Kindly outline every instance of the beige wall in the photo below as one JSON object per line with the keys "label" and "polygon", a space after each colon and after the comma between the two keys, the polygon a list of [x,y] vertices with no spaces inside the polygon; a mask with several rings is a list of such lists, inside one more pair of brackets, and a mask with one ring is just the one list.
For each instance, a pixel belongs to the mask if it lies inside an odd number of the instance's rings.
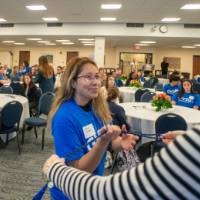
{"label": "beige wall", "polygon": [[[136,50],[132,48],[122,47],[118,47],[116,48],[106,48],[105,53],[105,67],[113,67],[117,68],[119,65],[119,56],[120,52],[134,52],[153,53],[153,62],[156,66],[156,69],[160,69],[160,64],[162,61],[163,57],[167,56],[172,57],[181,57],[181,71],[186,72],[192,73],[193,61],[193,55],[200,55],[200,50],[196,49],[170,49],[148,48],[143,48]],[[3,64],[18,65],[19,59],[19,50],[26,50],[31,51],[30,60],[30,64],[33,65],[38,63],[38,58],[42,55],[51,54],[54,56],[54,60],[53,65],[55,66],[62,65],[66,65],[66,51],[79,51],[79,54],[81,57],[84,56],[94,57],[94,47],[16,47],[14,48],[0,48],[0,62]],[[9,52],[10,50],[13,54],[13,59]]]}

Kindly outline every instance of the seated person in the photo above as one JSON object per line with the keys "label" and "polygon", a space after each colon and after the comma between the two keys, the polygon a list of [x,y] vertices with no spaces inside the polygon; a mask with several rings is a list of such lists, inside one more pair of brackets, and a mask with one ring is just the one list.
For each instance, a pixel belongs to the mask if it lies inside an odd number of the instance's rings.
{"label": "seated person", "polygon": [[139,82],[143,84],[145,81],[144,74],[143,76],[143,71],[142,70],[138,70],[137,74],[138,78],[139,81],[141,81]]}
{"label": "seated person", "polygon": [[33,115],[37,113],[37,109],[39,101],[39,97],[37,92],[37,86],[33,83],[31,75],[27,74],[23,76],[23,85],[21,95],[22,95],[28,98],[29,104],[29,108],[31,115]]}
{"label": "seated person", "polygon": [[0,86],[4,85],[5,84],[9,84],[10,83],[10,79],[9,81],[5,75],[5,71],[3,67],[1,65],[0,67]]}
{"label": "seated person", "polygon": [[180,77],[175,75],[171,75],[169,79],[169,83],[164,86],[163,88],[163,92],[165,93],[172,98],[173,95],[177,93],[180,89],[180,84],[179,86],[180,81]]}
{"label": "seated person", "polygon": [[60,80],[61,82],[61,77],[63,73],[63,68],[61,66],[57,66],[56,80],[54,86],[55,88],[59,88],[61,84],[61,83]]}
{"label": "seated person", "polygon": [[130,127],[126,121],[126,117],[124,108],[117,104],[118,98],[119,100],[120,93],[118,88],[116,87],[111,87],[113,88],[109,88],[108,91],[107,101],[109,106],[110,112],[111,110],[112,120],[113,124],[122,127],[122,125],[126,125],[126,129],[129,130],[130,128]]}
{"label": "seated person", "polygon": [[10,76],[11,80],[11,82],[20,82],[20,78],[18,74],[18,66],[14,66],[12,70],[12,72]]}
{"label": "seated person", "polygon": [[199,95],[194,93],[192,87],[192,82],[190,80],[186,79],[184,80],[183,80],[181,85],[181,89],[178,93],[173,95],[172,99],[172,103],[175,105],[177,105],[191,108],[198,109],[200,105],[200,100]]}
{"label": "seated person", "polygon": [[130,86],[129,85],[132,80],[138,80],[138,76],[136,71],[132,72],[129,74],[129,77],[126,82],[126,86]]}
{"label": "seated person", "polygon": [[122,70],[123,69],[119,68],[117,70],[116,68],[115,77],[115,84],[118,88],[119,87],[123,86],[123,83],[121,79],[120,78],[122,74]]}

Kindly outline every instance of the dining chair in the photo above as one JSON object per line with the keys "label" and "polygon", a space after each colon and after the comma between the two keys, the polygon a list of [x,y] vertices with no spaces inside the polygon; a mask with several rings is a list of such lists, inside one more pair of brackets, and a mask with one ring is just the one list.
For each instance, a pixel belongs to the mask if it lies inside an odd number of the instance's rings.
{"label": "dining chair", "polygon": [[[46,119],[51,108],[51,105],[54,99],[54,94],[50,92],[49,92],[42,94],[39,101],[38,114],[37,116],[33,116],[29,118],[25,119],[22,132],[22,139],[21,143],[24,144],[24,139],[25,135],[26,125],[34,128],[34,132],[37,139],[38,134],[37,133],[37,128],[39,127],[43,127],[42,132],[42,144],[41,148],[42,150],[44,149],[45,135],[45,130],[47,123],[47,119]],[[46,118],[41,117],[41,115],[44,115]]]}
{"label": "dining chair", "polygon": [[20,129],[19,128],[20,121],[23,109],[23,107],[21,103],[17,101],[12,101],[8,103],[2,108],[2,109],[0,113],[0,134],[2,134],[6,135],[6,145],[8,145],[9,141],[9,134],[16,132],[17,144],[19,153],[20,155],[21,151],[19,142],[18,135]]}
{"label": "dining chair", "polygon": [[155,97],[156,93],[152,92],[148,91],[150,92],[147,92],[143,93],[140,99],[140,102],[150,102],[153,98],[154,95]]}
{"label": "dining chair", "polygon": [[4,85],[0,87],[0,93],[3,94],[13,94],[13,89],[9,86]]}

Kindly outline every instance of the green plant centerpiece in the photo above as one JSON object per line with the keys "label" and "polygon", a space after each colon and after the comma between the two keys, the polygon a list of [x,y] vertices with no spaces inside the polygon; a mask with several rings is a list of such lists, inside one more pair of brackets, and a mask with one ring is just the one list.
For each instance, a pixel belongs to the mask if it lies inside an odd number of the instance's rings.
{"label": "green plant centerpiece", "polygon": [[143,87],[139,81],[137,80],[131,80],[129,86],[130,87],[139,88],[143,88]]}

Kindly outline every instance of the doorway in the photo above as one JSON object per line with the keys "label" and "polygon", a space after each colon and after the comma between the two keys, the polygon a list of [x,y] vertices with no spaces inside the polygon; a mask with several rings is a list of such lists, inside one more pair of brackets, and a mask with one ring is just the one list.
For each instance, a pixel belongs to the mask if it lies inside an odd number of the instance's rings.
{"label": "doorway", "polygon": [[193,58],[193,77],[198,74],[200,74],[200,56],[198,55],[194,55]]}
{"label": "doorway", "polygon": [[67,51],[67,58],[66,62],[67,64],[69,60],[74,57],[78,57],[79,56],[79,52],[77,51]]}
{"label": "doorway", "polygon": [[29,63],[30,63],[30,51],[20,51],[19,54],[19,66],[23,66],[23,62],[26,61]]}

